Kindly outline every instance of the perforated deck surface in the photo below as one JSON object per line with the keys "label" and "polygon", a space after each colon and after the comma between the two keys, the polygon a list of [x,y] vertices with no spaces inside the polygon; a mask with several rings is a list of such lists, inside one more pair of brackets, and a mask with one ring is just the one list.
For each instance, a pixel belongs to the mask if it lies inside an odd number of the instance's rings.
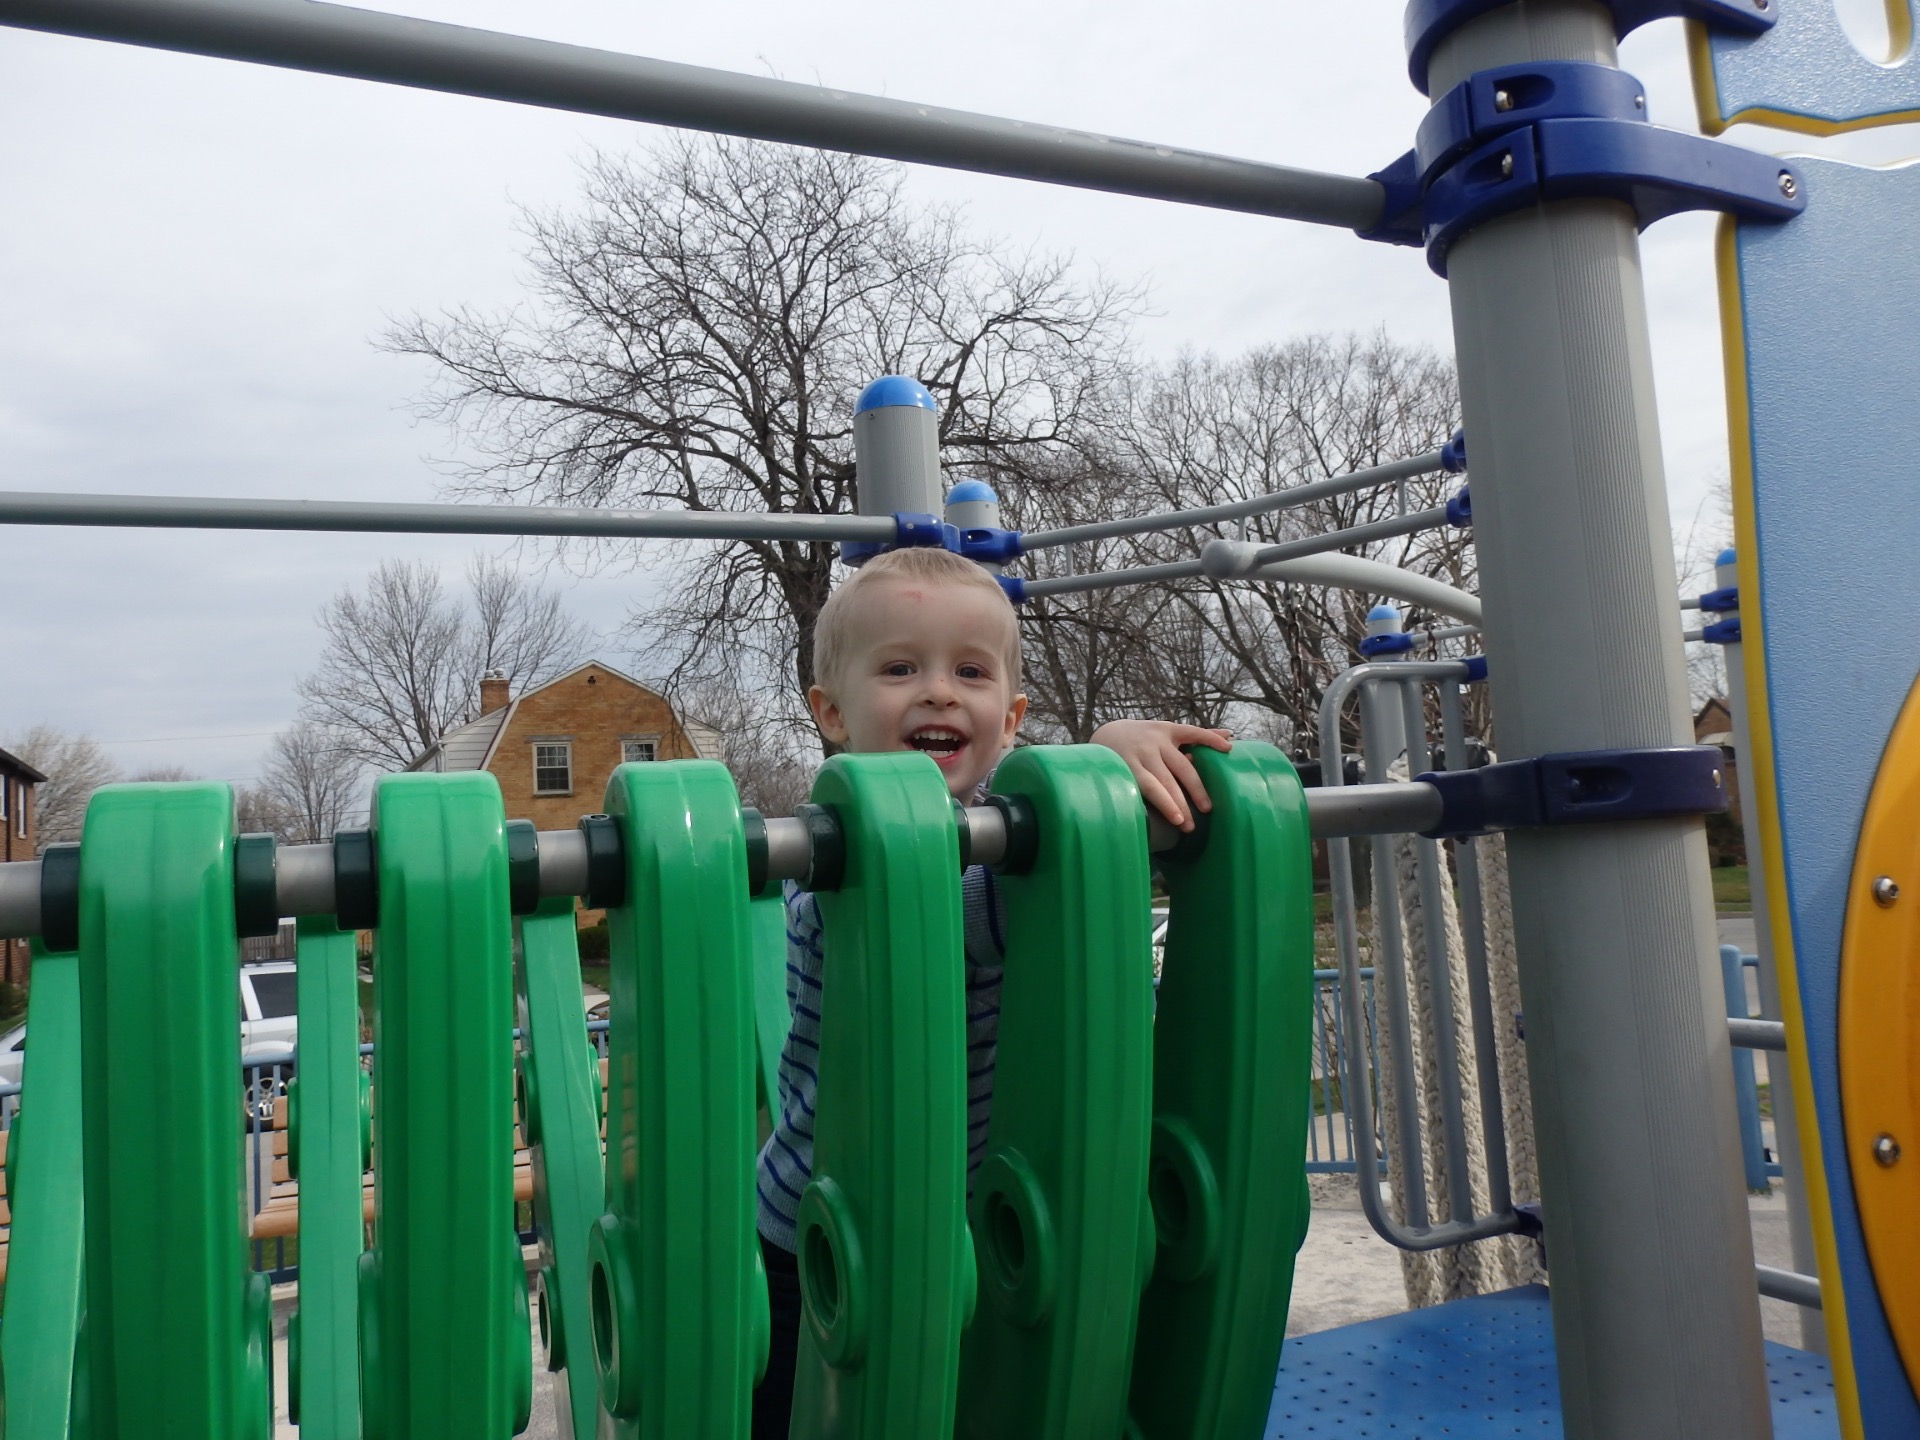
{"label": "perforated deck surface", "polygon": [[[1563,1437],[1547,1290],[1533,1285],[1287,1340],[1266,1433],[1270,1440],[1481,1440],[1512,1436],[1557,1440]],[[1775,1440],[1838,1440],[1839,1430],[1828,1363],[1822,1357],[1768,1342],[1765,1353],[1773,1400]]]}

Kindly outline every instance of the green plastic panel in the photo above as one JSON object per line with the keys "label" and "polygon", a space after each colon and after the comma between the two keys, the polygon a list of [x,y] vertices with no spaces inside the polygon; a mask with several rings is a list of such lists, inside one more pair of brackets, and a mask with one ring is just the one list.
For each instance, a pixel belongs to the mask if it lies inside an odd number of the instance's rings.
{"label": "green plastic panel", "polygon": [[755,1234],[756,1064],[745,847],[736,792],[726,768],[712,761],[624,764],[610,779],[605,808],[619,820],[626,860],[627,902],[609,910],[612,1004],[606,1209],[592,1236],[593,1328],[602,1402],[613,1418],[602,1434],[648,1440],[727,1440],[747,1434],[753,1387],[766,1360],[767,1297]]}
{"label": "green plastic panel", "polygon": [[759,1100],[772,1114],[778,1098],[778,1065],[791,1023],[786,991],[787,943],[784,897],[777,882],[770,893],[753,899],[750,908],[751,941],[753,960],[753,988],[759,1073]]}
{"label": "green plastic panel", "polygon": [[85,1162],[86,1283],[84,1432],[104,1440],[268,1440],[273,1425],[268,1358],[270,1307],[265,1277],[248,1273],[242,1213],[242,1133],[237,966],[232,864],[233,793],[221,782],[115,785],[93,795],[83,832],[80,887],[80,974]]}
{"label": "green plastic panel", "polygon": [[791,1435],[797,1440],[890,1440],[947,1435],[953,1422],[960,1334],[976,1286],[965,1223],[965,1053],[959,855],[953,806],[938,768],[922,754],[864,754],[834,756],[818,776],[812,798],[837,816],[846,842],[842,888],[819,894],[824,936],[820,1080],[815,1128],[814,1177],[800,1203],[798,1255],[804,1308]]}
{"label": "green plastic panel", "polygon": [[[8,1143],[8,1199],[12,1215],[5,1301],[16,1323],[0,1326],[0,1366],[13,1382],[7,1392],[4,1435],[10,1440],[67,1440],[83,1274],[82,1071],[79,959],[76,953],[45,954],[36,940],[31,963],[28,1020],[35,1044],[24,1060],[21,1100]],[[30,1103],[34,1138],[27,1142],[24,1118]]]}
{"label": "green plastic panel", "polygon": [[303,1440],[357,1440],[361,1433],[357,1280],[359,1259],[364,1247],[362,1110],[356,936],[339,930],[330,917],[302,917],[297,930],[298,1073],[290,1088],[290,1145],[300,1187],[298,1308],[290,1326],[298,1326],[297,1355],[290,1352],[290,1402]]}
{"label": "green plastic panel", "polygon": [[1214,805],[1201,835],[1162,858],[1170,909],[1154,1038],[1154,1120],[1148,1186],[1159,1243],[1152,1276],[1142,1301],[1130,1399],[1131,1419],[1144,1440],[1247,1440],[1262,1433],[1284,1336],[1295,1256],[1307,1219],[1303,1174],[1309,1101],[1313,942],[1310,842],[1305,801],[1297,776],[1281,752],[1260,742],[1238,741],[1229,754],[1199,749],[1192,756]]}
{"label": "green plastic panel", "polygon": [[540,1254],[539,1320],[554,1378],[553,1394],[558,1434],[565,1440],[592,1440],[597,1431],[599,1408],[589,1305],[589,1236],[603,1205],[604,1177],[600,1138],[600,1080],[598,1060],[586,1030],[574,898],[559,895],[542,901],[536,914],[519,921],[515,973],[517,1019],[523,1038],[520,1058],[523,1114],[532,1168],[534,1216]]}
{"label": "green plastic panel", "polygon": [[525,1283],[513,1222],[512,1027],[511,923],[503,808],[496,780],[486,773],[385,775],[376,786],[374,810],[380,906],[374,968],[376,1217],[374,1246],[363,1262],[363,1405],[367,1440],[500,1440],[523,1427],[531,1383]]}
{"label": "green plastic panel", "polygon": [[975,1180],[969,1218],[980,1271],[980,1306],[963,1346],[957,1433],[967,1440],[1122,1435],[1137,1308],[1141,1288],[1151,1096],[1152,972],[1149,871],[1144,808],[1126,763],[1102,746],[1025,748],[1008,757],[995,774],[995,790],[1030,800],[1040,836],[1037,858],[1029,873],[1000,877],[1007,939],[989,1147]]}

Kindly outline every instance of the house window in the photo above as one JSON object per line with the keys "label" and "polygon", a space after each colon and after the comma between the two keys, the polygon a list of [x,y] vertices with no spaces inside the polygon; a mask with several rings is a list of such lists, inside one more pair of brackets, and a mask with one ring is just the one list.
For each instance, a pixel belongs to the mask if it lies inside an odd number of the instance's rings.
{"label": "house window", "polygon": [[540,743],[534,745],[534,789],[536,794],[568,794],[572,790],[570,750],[570,743]]}
{"label": "house window", "polygon": [[25,784],[21,782],[15,808],[18,837],[24,840],[27,836],[28,816],[28,791]]}
{"label": "house window", "polygon": [[627,739],[622,742],[622,763],[651,762],[657,759],[657,741],[650,739]]}
{"label": "house window", "polygon": [[13,785],[12,780],[4,777],[0,777],[0,821],[5,821],[8,817],[8,798]]}

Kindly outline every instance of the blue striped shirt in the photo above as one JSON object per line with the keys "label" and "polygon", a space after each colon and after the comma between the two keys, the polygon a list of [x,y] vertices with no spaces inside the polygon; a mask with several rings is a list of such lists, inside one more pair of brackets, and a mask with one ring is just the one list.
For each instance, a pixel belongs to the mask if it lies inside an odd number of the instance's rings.
{"label": "blue striped shirt", "polygon": [[[801,1194],[811,1178],[814,1118],[817,1095],[823,960],[822,926],[816,896],[788,882],[785,888],[787,936],[787,995],[792,1022],[779,1062],[777,1112],[772,1118],[772,1133],[757,1162],[758,1230],[767,1240],[792,1252],[797,1246],[796,1217]],[[968,1171],[970,1176],[985,1155],[994,1076],[1004,946],[1002,906],[995,877],[983,866],[971,866],[962,875],[965,964],[968,1095]]]}

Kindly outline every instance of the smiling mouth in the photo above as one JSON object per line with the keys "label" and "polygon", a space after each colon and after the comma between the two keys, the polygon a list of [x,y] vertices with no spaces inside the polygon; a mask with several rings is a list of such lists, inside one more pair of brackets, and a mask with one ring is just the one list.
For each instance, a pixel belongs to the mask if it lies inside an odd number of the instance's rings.
{"label": "smiling mouth", "polygon": [[949,760],[957,756],[967,743],[966,737],[954,730],[944,727],[926,727],[914,731],[908,738],[908,743],[911,748],[927,754],[937,761]]}

